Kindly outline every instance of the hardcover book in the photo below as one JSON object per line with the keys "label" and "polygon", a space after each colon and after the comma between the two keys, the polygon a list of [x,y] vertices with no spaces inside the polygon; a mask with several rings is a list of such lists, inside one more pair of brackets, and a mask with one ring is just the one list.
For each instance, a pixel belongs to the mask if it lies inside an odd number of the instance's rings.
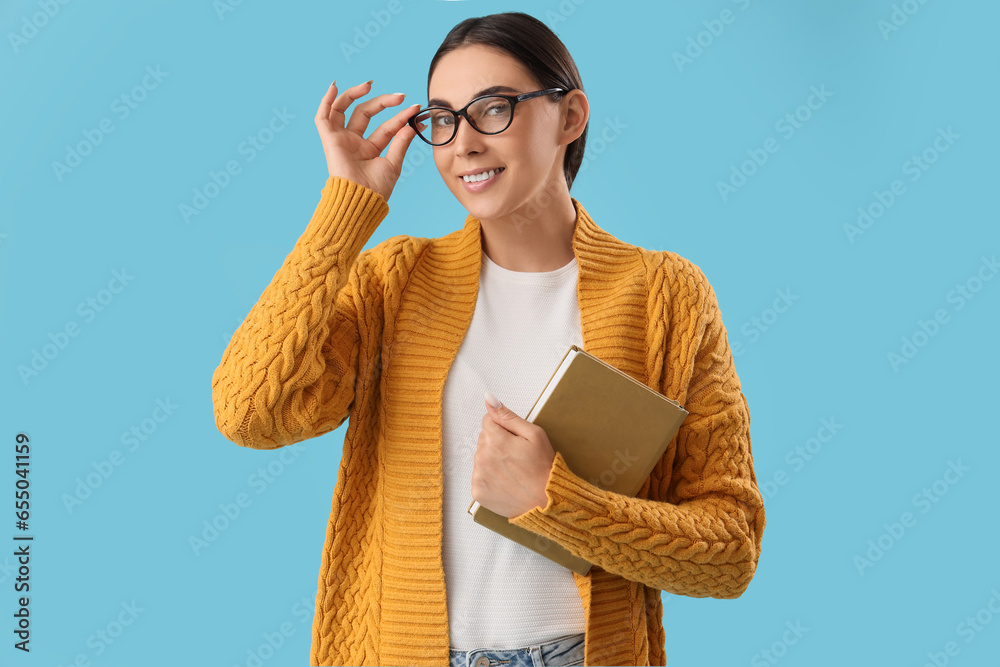
{"label": "hardcover book", "polygon": [[[525,419],[544,428],[554,450],[560,453],[573,473],[594,485],[614,493],[635,496],[675,435],[688,413],[680,404],[643,384],[627,374],[575,345],[571,345]],[[588,574],[592,564],[549,539],[510,523],[507,518],[493,512],[473,501],[468,510],[476,522],[582,575]]]}

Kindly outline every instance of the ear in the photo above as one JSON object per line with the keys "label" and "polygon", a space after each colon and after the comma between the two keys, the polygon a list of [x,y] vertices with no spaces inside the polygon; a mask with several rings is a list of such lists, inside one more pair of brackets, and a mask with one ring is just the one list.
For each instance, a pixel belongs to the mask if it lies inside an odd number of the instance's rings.
{"label": "ear", "polygon": [[562,118],[563,122],[561,130],[563,135],[559,145],[572,143],[582,135],[587,126],[590,114],[589,103],[585,93],[578,88],[565,94],[561,103],[563,110]]}

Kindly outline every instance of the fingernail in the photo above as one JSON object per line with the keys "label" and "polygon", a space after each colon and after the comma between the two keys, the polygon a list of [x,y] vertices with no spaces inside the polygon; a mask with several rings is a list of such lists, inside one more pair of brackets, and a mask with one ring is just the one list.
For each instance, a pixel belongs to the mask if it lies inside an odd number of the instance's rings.
{"label": "fingernail", "polygon": [[497,408],[501,407],[501,404],[497,398],[489,391],[485,391],[485,399],[492,407]]}
{"label": "fingernail", "polygon": [[334,80],[331,85],[331,87],[335,87],[336,85],[336,80]]}
{"label": "fingernail", "polygon": [[392,95],[400,95],[405,97],[405,93],[399,92],[395,92],[397,93],[392,93]]}
{"label": "fingernail", "polygon": [[373,83],[373,79],[371,80],[370,80],[364,83],[368,84],[372,84]]}

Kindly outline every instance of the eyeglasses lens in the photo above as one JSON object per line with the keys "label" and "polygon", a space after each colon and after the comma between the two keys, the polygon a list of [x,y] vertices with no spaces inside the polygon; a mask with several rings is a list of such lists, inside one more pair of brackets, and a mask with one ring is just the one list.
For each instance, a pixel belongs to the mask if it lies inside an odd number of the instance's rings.
{"label": "eyeglasses lens", "polygon": [[[500,97],[484,97],[468,107],[467,113],[475,128],[484,133],[496,133],[506,129],[511,119],[511,105],[508,99]],[[454,136],[457,116],[449,110],[433,107],[417,114],[415,122],[422,137],[433,145],[448,143]]]}

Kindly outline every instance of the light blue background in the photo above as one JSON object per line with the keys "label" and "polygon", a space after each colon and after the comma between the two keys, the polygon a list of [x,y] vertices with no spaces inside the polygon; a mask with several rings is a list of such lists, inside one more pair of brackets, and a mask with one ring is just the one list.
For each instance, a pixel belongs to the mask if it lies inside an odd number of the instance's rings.
{"label": "light blue background", "polygon": [[[374,77],[373,94],[405,91],[408,103],[425,102],[427,65],[449,28],[466,17],[507,10],[528,10],[554,28],[576,58],[591,106],[590,153],[572,191],[602,228],[637,246],[676,251],[703,268],[718,296],[751,412],[753,453],[768,518],[757,575],[739,600],[693,599],[664,594],[668,665],[922,665],[955,641],[951,665],[986,665],[1000,653],[1000,618],[985,609],[1000,584],[995,493],[999,279],[988,281],[960,310],[948,295],[1000,251],[996,204],[998,168],[996,2],[907,2],[916,12],[896,31],[879,30],[895,9],[891,0],[611,3],[594,0],[486,3],[402,0],[403,10],[350,58],[341,51],[389,2],[242,3],[220,15],[209,0],[195,2],[70,2],[33,34],[23,23],[42,10],[36,1],[3,3],[0,193],[2,457],[3,544],[12,544],[13,438],[22,430],[32,437],[32,653],[12,650],[13,558],[0,556],[1,664],[68,666],[80,653],[97,665],[247,665],[248,653],[287,622],[295,631],[264,665],[307,665],[320,554],[345,428],[294,447],[295,458],[237,447],[216,431],[210,379],[226,345],[309,221],[328,173],[312,116],[331,79],[348,86]],[[399,233],[433,238],[461,227],[466,214],[441,182],[426,149],[414,141],[387,216],[366,247]],[[232,159],[243,171],[187,224],[177,209]],[[198,556],[187,541],[242,492],[253,502]],[[780,148],[725,202],[716,185],[770,137]],[[115,129],[61,181],[51,166],[107,117]],[[907,191],[851,243],[844,229],[897,178]],[[125,460],[83,503],[68,511],[63,498],[116,449]],[[17,370],[71,321],[81,328],[38,375],[23,381]],[[949,318],[907,363],[893,367],[887,358],[941,308]],[[167,398],[179,408],[132,452],[119,440]],[[959,136],[915,182],[904,171],[906,162],[932,145],[941,127]],[[275,107],[295,116],[251,162],[239,145],[267,125]],[[91,321],[78,308],[123,269],[135,278]],[[93,636],[133,600],[143,611],[100,656]],[[112,104],[142,82],[148,66],[168,74],[124,119]],[[790,137],[775,124],[807,102],[813,86],[832,93]],[[915,505],[914,496],[943,478],[951,460],[969,468],[933,505]],[[802,466],[789,458],[816,436],[825,418],[843,426]],[[862,573],[855,561],[880,539],[891,548]],[[680,68],[675,60],[701,32],[702,52]],[[262,488],[250,476],[270,463],[282,473]],[[885,532],[906,511],[916,521],[897,539]],[[768,312],[780,289],[795,296],[785,313]],[[596,139],[610,120],[625,127],[602,147]],[[705,26],[726,10],[732,21],[715,37]],[[970,633],[958,626],[976,613],[991,622]]]}

